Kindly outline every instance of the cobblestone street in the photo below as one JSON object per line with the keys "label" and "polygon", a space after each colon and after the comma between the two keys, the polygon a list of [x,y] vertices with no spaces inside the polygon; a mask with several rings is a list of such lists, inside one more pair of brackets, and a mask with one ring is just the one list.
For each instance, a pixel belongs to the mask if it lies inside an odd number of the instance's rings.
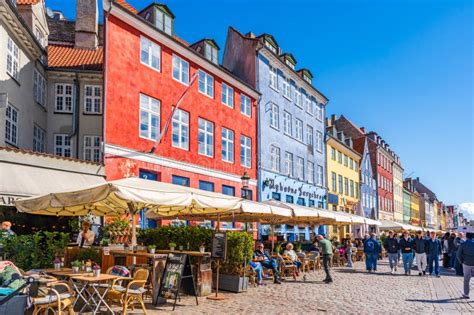
{"label": "cobblestone street", "polygon": [[[239,294],[225,293],[228,299],[224,301],[211,301],[204,298],[199,298],[199,306],[195,306],[193,297],[186,296],[179,301],[174,314],[239,314],[260,313],[271,314],[336,313],[374,313],[405,314],[409,313],[426,314],[438,313],[449,314],[474,314],[474,292],[469,300],[460,299],[462,287],[462,277],[456,277],[452,271],[442,272],[442,277],[438,278],[426,276],[421,278],[415,270],[411,276],[405,276],[400,266],[397,275],[390,275],[386,260],[380,263],[377,273],[369,274],[364,271],[364,264],[359,262],[355,264],[355,269],[341,268],[333,269],[334,283],[327,285],[322,282],[324,272],[320,271],[307,273],[307,282],[289,280],[280,285],[274,285],[269,279],[266,286],[257,288],[250,288],[248,292]],[[172,306],[170,304],[154,310],[150,308],[149,313],[154,314],[166,312],[171,313]]]}

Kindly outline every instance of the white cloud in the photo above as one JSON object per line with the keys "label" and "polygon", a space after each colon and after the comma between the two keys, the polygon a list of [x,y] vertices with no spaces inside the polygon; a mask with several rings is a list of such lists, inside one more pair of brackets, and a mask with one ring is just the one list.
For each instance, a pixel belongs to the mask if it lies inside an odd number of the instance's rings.
{"label": "white cloud", "polygon": [[474,220],[474,202],[467,202],[459,204],[459,207],[460,211],[465,215],[463,216],[467,218],[470,220]]}

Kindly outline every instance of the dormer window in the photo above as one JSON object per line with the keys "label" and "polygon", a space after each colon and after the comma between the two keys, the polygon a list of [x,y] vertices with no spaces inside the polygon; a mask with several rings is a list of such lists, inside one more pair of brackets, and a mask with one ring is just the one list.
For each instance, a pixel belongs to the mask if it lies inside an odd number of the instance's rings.
{"label": "dormer window", "polygon": [[218,64],[218,49],[210,43],[206,42],[205,45],[205,57],[212,62]]}
{"label": "dormer window", "polygon": [[277,53],[277,51],[276,47],[271,44],[268,40],[265,40],[265,46],[272,51],[272,52]]}
{"label": "dormer window", "polygon": [[287,65],[289,66],[293,69],[295,69],[295,65],[293,64],[287,59],[286,62]]}
{"label": "dormer window", "polygon": [[156,17],[155,22],[155,26],[162,31],[171,36],[173,35],[173,16],[167,13],[163,10],[160,8],[156,8],[155,13]]}
{"label": "dormer window", "polygon": [[310,84],[312,83],[312,79],[308,76],[307,75],[303,75],[303,79]]}

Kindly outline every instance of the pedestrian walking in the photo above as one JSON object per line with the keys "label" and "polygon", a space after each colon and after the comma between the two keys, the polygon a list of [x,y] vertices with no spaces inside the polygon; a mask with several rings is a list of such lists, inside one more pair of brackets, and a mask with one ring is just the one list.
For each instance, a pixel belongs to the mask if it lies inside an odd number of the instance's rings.
{"label": "pedestrian walking", "polygon": [[439,257],[442,253],[442,247],[441,242],[436,236],[436,232],[432,231],[431,230],[430,236],[430,240],[428,241],[427,252],[428,268],[430,276],[431,275],[435,272],[436,277],[440,277],[439,258]]}
{"label": "pedestrian walking", "polygon": [[427,241],[423,235],[422,231],[418,231],[414,243],[415,258],[419,274],[419,276],[425,275],[426,274],[427,262],[427,248],[428,246]]}
{"label": "pedestrian walking", "polygon": [[[454,266],[456,273],[456,275],[461,276],[463,276],[463,269],[462,265],[456,256],[455,264]],[[465,235],[462,231],[458,235],[458,236],[455,241],[455,243],[459,250],[459,246],[466,240]]]}
{"label": "pedestrian walking", "polygon": [[397,271],[398,259],[398,255],[400,247],[399,240],[395,233],[393,231],[389,231],[389,236],[384,240],[384,244],[383,245],[388,255],[389,265],[391,270],[391,274],[393,274]]}
{"label": "pedestrian walking", "polygon": [[333,250],[333,248],[331,242],[323,237],[322,235],[317,235],[317,239],[319,243],[320,248],[321,248],[320,252],[322,253],[324,272],[325,270],[326,278],[322,282],[329,283],[333,282],[333,280],[330,273],[330,264],[332,256]]}
{"label": "pedestrian walking", "polygon": [[381,248],[380,243],[376,240],[375,233],[371,233],[370,237],[364,242],[364,251],[366,258],[366,268],[368,272],[376,271],[377,269],[377,262],[378,256],[381,251]]}
{"label": "pedestrian walking", "polygon": [[470,287],[470,280],[474,271],[474,233],[470,232],[466,233],[467,240],[460,245],[456,256],[460,263],[462,263],[463,269],[464,279],[463,288],[464,286],[463,298],[469,299]]}
{"label": "pedestrian walking", "polygon": [[458,247],[457,245],[456,238],[457,237],[456,233],[451,233],[451,234],[448,240],[448,245],[449,265],[449,269],[454,270],[455,261],[456,259],[456,255]]}
{"label": "pedestrian walking", "polygon": [[443,267],[446,269],[450,268],[449,267],[449,251],[448,240],[450,236],[450,232],[446,232],[443,236],[441,241],[442,243],[443,264]]}
{"label": "pedestrian walking", "polygon": [[402,239],[400,241],[400,246],[402,254],[402,258],[405,274],[405,275],[409,275],[411,274],[411,270],[413,263],[413,255],[414,241],[410,236],[408,232],[409,231],[405,231],[404,230]]}
{"label": "pedestrian walking", "polygon": [[345,243],[345,252],[347,259],[347,267],[352,268],[353,268],[352,259],[352,249],[353,245],[351,240],[349,239],[347,239]]}

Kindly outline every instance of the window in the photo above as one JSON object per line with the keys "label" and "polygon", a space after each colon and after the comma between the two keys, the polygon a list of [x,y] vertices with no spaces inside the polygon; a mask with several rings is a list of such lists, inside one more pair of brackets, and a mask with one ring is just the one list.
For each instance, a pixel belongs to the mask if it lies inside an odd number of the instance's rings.
{"label": "window", "polygon": [[314,115],[314,110],[316,105],[314,101],[312,100],[306,104],[307,106],[306,110],[310,115]]}
{"label": "window", "polygon": [[332,190],[333,192],[337,192],[337,181],[336,176],[337,176],[335,172],[331,172]]}
{"label": "window", "polygon": [[286,111],[284,111],[283,117],[284,129],[284,133],[291,136],[292,132],[292,118],[291,114]]}
{"label": "window", "polygon": [[288,78],[283,78],[282,83],[282,88],[283,96],[289,99],[291,99],[291,88],[290,79]]}
{"label": "window", "polygon": [[101,137],[99,136],[84,136],[84,159],[88,161],[99,162],[101,161]]}
{"label": "window", "polygon": [[266,47],[272,51],[273,53],[277,53],[276,47],[268,41],[266,39],[265,42],[264,41]]}
{"label": "window", "polygon": [[297,157],[297,161],[296,166],[297,174],[296,174],[298,179],[304,180],[304,159],[300,157]]}
{"label": "window", "polygon": [[338,175],[338,179],[339,193],[342,194],[343,194],[343,179],[342,175]]}
{"label": "window", "polygon": [[8,37],[7,46],[7,73],[13,77],[14,79],[19,80],[19,49],[18,47],[10,37]]}
{"label": "window", "polygon": [[198,118],[198,152],[203,155],[213,157],[214,153],[214,124],[211,122],[201,118]]}
{"label": "window", "polygon": [[198,82],[198,91],[212,98],[214,97],[214,78],[210,75],[201,70],[199,70],[198,75],[199,73]]}
{"label": "window", "polygon": [[46,132],[41,128],[36,125],[34,125],[33,136],[33,151],[36,152],[45,152],[45,144]]}
{"label": "window", "polygon": [[295,102],[296,106],[301,107],[302,105],[302,98],[301,100],[302,95],[300,89],[299,90],[296,86],[295,89]]}
{"label": "window", "polygon": [[140,137],[147,138],[151,140],[157,140],[160,130],[160,101],[143,94],[140,94]]}
{"label": "window", "polygon": [[315,201],[313,199],[309,199],[308,207],[309,206],[310,207],[314,207],[315,205]]}
{"label": "window", "polygon": [[303,141],[303,122],[301,120],[297,119],[295,119],[295,136],[297,140],[302,141]]}
{"label": "window", "polygon": [[186,150],[190,149],[189,148],[189,113],[179,109],[177,109],[174,114],[172,120],[172,146]]}
{"label": "window", "polygon": [[294,197],[290,195],[286,195],[286,202],[292,204],[294,203]]}
{"label": "window", "polygon": [[297,204],[303,206],[305,206],[305,199],[301,197],[300,196],[297,200]]}
{"label": "window", "polygon": [[41,76],[40,72],[35,69],[34,71],[33,90],[34,97],[35,101],[41,105],[45,106],[46,104],[46,81],[42,75]]}
{"label": "window", "polygon": [[338,163],[342,164],[342,153],[339,151],[337,151],[338,159]]}
{"label": "window", "polygon": [[241,135],[241,150],[240,154],[241,160],[241,164],[242,166],[250,168],[251,166],[251,140],[250,138],[243,135]]}
{"label": "window", "polygon": [[294,70],[295,68],[295,66],[290,60],[286,59],[285,62],[288,66]]}
{"label": "window", "polygon": [[199,189],[207,191],[209,191],[213,192],[214,190],[214,183],[206,181],[199,180]]}
{"label": "window", "polygon": [[241,113],[245,115],[250,117],[251,115],[251,102],[249,97],[243,94],[241,94],[240,97],[240,107]]}
{"label": "window", "polygon": [[277,72],[277,70],[271,66],[269,66],[269,77],[270,87],[275,88],[273,89],[278,89]]}
{"label": "window", "polygon": [[344,177],[344,193],[347,197],[349,194],[349,182],[347,177]]}
{"label": "window", "polygon": [[306,75],[303,75],[303,79],[310,84],[311,84],[312,81],[310,77]]}
{"label": "window", "polygon": [[305,103],[304,106],[306,110],[306,111],[310,113],[311,104],[311,100],[308,95],[305,95],[304,100]]}
{"label": "window", "polygon": [[56,155],[66,157],[71,157],[72,155],[72,149],[71,138],[66,134],[56,134],[55,137],[54,151]]}
{"label": "window", "polygon": [[271,170],[276,172],[280,172],[280,148],[276,147],[278,146],[271,145],[270,153],[271,155]]}
{"label": "window", "polygon": [[140,42],[140,59],[141,63],[146,65],[156,70],[160,71],[161,65],[161,47],[155,43],[148,39],[142,36]]}
{"label": "window", "polygon": [[85,113],[99,114],[102,112],[101,105],[101,93],[102,87],[100,86],[96,86],[86,85],[85,88],[85,94],[84,99],[85,103],[84,108],[85,106]]}
{"label": "window", "polygon": [[208,43],[206,43],[205,46],[205,57],[212,62],[218,64],[218,52],[217,48],[212,45]]}
{"label": "window", "polygon": [[350,196],[353,197],[354,197],[354,181],[352,180],[350,180]]}
{"label": "window", "polygon": [[281,196],[280,193],[272,192],[272,199],[279,201],[281,200]]}
{"label": "window", "polygon": [[316,134],[316,149],[320,152],[322,152],[323,148],[322,145],[323,147],[323,140],[322,133],[319,131],[317,131]]}
{"label": "window", "polygon": [[292,175],[293,177],[293,156],[291,153],[287,152],[285,152],[285,159],[284,164],[285,168],[284,169],[284,174],[291,177]]}
{"label": "window", "polygon": [[18,113],[17,109],[9,104],[8,104],[6,108],[6,118],[5,141],[13,145],[18,145]]}
{"label": "window", "polygon": [[222,194],[231,196],[235,196],[235,187],[224,185],[222,185]]}
{"label": "window", "polygon": [[314,164],[312,162],[308,161],[307,166],[307,177],[308,183],[314,183]]}
{"label": "window", "polygon": [[222,103],[232,108],[234,107],[234,101],[233,92],[233,88],[224,83],[222,83]]}
{"label": "window", "polygon": [[234,161],[234,132],[231,130],[223,127],[222,130],[222,160],[228,162],[233,163]]}
{"label": "window", "polygon": [[315,105],[316,113],[316,117],[319,121],[323,121],[323,109],[322,104],[320,104],[316,102]]}
{"label": "window", "polygon": [[348,157],[345,153],[344,156],[344,166],[346,166],[347,168],[348,164]]}
{"label": "window", "polygon": [[157,28],[169,35],[172,35],[173,29],[172,25],[173,23],[172,17],[167,14],[161,10],[157,9],[155,10],[156,18],[156,22],[155,20],[156,26]]}
{"label": "window", "polygon": [[172,184],[189,187],[190,185],[190,179],[187,177],[180,176],[176,175],[172,175]]}
{"label": "window", "polygon": [[349,160],[349,168],[352,169],[354,168],[354,161],[351,157]]}
{"label": "window", "polygon": [[359,183],[357,182],[355,182],[355,197],[358,198],[359,198],[360,191],[359,190]]}
{"label": "window", "polygon": [[56,84],[55,110],[57,112],[72,113],[73,95],[73,88],[72,84]]}
{"label": "window", "polygon": [[322,186],[324,185],[323,168],[321,165],[318,165],[317,168],[317,185]]}
{"label": "window", "polygon": [[336,159],[336,152],[335,148],[331,147],[331,159],[335,161]]}
{"label": "window", "polygon": [[173,55],[172,63],[173,63],[172,75],[174,79],[186,85],[189,84],[189,63],[176,55]]}
{"label": "window", "polygon": [[313,128],[311,126],[307,125],[306,133],[307,143],[309,146],[313,146],[314,144]]}
{"label": "window", "polygon": [[270,106],[270,126],[275,127],[273,128],[279,129],[279,108],[277,104],[271,103]]}

